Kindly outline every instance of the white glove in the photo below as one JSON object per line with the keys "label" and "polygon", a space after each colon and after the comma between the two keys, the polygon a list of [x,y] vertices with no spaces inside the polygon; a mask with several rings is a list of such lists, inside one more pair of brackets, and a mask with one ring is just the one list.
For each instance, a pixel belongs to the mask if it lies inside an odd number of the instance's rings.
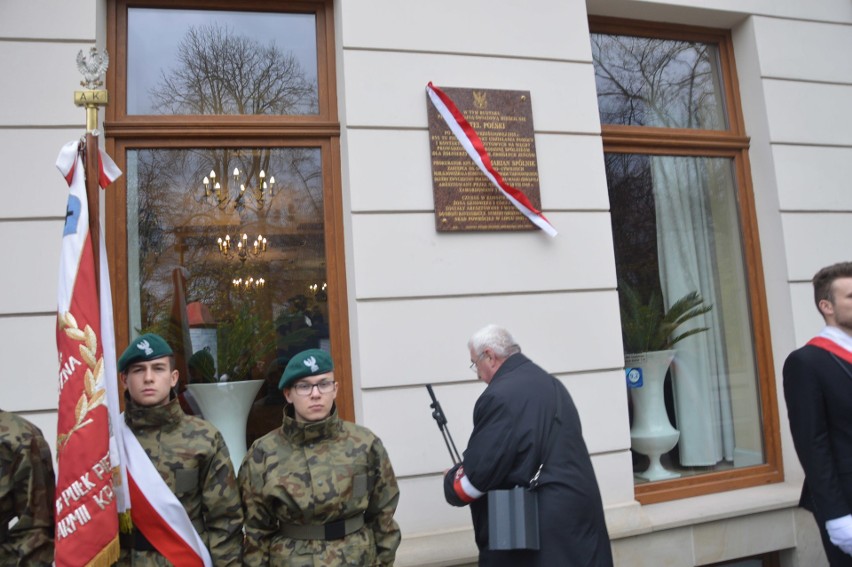
{"label": "white glove", "polygon": [[831,542],[838,547],[845,553],[852,556],[852,514],[826,521],[826,529]]}

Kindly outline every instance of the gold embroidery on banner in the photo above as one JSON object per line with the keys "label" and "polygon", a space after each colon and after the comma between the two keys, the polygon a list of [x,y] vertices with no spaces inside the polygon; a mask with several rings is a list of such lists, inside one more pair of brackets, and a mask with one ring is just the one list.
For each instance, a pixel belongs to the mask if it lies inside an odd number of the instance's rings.
{"label": "gold embroidery on banner", "polygon": [[92,419],[86,417],[92,410],[106,403],[106,392],[103,382],[103,358],[96,358],[98,339],[93,329],[87,324],[83,330],[79,329],[76,320],[69,311],[59,315],[60,330],[63,330],[70,339],[84,343],[79,345],[80,356],[88,367],[84,376],[84,390],[75,407],[75,425],[66,433],[60,433],[57,438],[57,451],[62,451],[73,433],[92,423]]}

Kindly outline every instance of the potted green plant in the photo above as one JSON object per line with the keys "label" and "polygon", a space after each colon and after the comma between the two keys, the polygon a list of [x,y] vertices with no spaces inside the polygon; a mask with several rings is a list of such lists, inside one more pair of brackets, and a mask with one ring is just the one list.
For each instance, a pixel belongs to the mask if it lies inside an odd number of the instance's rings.
{"label": "potted green plant", "polygon": [[218,381],[252,380],[260,367],[276,349],[276,335],[272,320],[261,316],[253,309],[252,303],[246,301],[235,311],[232,318],[219,323],[218,330],[218,362],[219,374]]}
{"label": "potted green plant", "polygon": [[249,301],[238,308],[230,319],[219,323],[217,345],[219,377],[211,371],[212,355],[198,357],[203,361],[204,372],[195,373],[200,381],[190,382],[187,387],[200,407],[204,417],[216,426],[223,436],[235,468],[239,469],[246,450],[246,421],[251,405],[264,381],[254,378],[255,371],[275,349],[275,331],[271,321],[258,315]]}
{"label": "potted green plant", "polygon": [[678,299],[668,310],[664,310],[661,295],[655,291],[651,293],[648,300],[644,301],[636,289],[621,280],[619,286],[621,305],[622,336],[625,353],[639,353],[670,350],[676,343],[690,336],[707,331],[707,327],[693,328],[676,335],[675,331],[688,321],[711,310],[713,305],[706,305],[701,295],[696,291],[691,292]]}
{"label": "potted green plant", "polygon": [[673,303],[669,310],[664,310],[661,294],[653,291],[646,302],[633,287],[622,281],[619,285],[621,305],[622,335],[625,353],[625,365],[633,408],[633,420],[630,432],[632,449],[649,457],[650,462],[646,470],[635,474],[640,478],[652,481],[678,477],[680,474],[664,469],[659,458],[672,449],[679,441],[679,431],[673,427],[669,421],[664,402],[664,381],[669,367],[674,357],[673,345],[688,337],[707,331],[709,327],[694,327],[683,332],[676,333],[683,324],[710,311],[712,306],[706,304],[698,291],[688,293]]}

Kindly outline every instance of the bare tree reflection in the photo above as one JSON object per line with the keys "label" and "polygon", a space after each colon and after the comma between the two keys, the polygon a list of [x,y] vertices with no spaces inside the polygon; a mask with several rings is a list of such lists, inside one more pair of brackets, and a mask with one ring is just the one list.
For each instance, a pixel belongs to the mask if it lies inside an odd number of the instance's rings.
{"label": "bare tree reflection", "polygon": [[[727,127],[719,79],[718,48],[714,44],[647,37],[627,36],[595,33],[591,36],[599,109],[602,124],[701,129],[721,129]],[[656,216],[650,157],[636,154],[607,153],[605,159],[611,210],[617,271],[619,278],[648,293],[659,289]]]}
{"label": "bare tree reflection", "polygon": [[711,44],[653,38],[599,34],[591,35],[599,107],[602,123],[643,126],[658,126],[680,128],[720,129],[726,128],[724,102],[717,94],[720,90],[717,47]]}
{"label": "bare tree reflection", "polygon": [[300,115],[318,113],[318,88],[315,80],[309,80],[297,57],[291,52],[283,52],[274,44],[264,45],[248,37],[234,34],[229,28],[211,24],[190,28],[178,47],[177,64],[171,71],[164,72],[160,82],[151,92],[154,108],[161,113],[180,114]]}

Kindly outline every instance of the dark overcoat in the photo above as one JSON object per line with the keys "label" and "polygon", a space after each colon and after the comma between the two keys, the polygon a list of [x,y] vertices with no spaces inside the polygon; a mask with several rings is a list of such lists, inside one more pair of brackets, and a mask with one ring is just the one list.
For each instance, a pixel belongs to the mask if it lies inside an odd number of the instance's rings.
{"label": "dark overcoat", "polygon": [[790,354],[783,369],[785,395],[791,432],[796,450],[805,474],[801,505],[812,512],[820,523],[849,514],[852,510],[852,365],[816,346],[807,345]]}
{"label": "dark overcoat", "polygon": [[[843,517],[852,511],[852,364],[820,347],[807,345],[790,353],[784,365],[783,372],[784,393],[794,445],[805,475],[800,505],[812,512],[825,539],[824,525],[827,520]],[[841,554],[832,563],[852,564],[852,558]],[[838,550],[824,540],[827,552],[833,555]]]}
{"label": "dark overcoat", "polygon": [[[474,410],[474,428],[463,457],[464,472],[475,488],[483,492],[527,485],[540,465],[556,411],[556,398],[560,400],[561,418],[552,429],[553,442],[540,476],[539,499],[540,551],[492,551],[488,549],[487,496],[470,503],[480,566],[533,567],[604,567],[612,565],[612,556],[599,489],[582,433],[578,413],[570,395],[564,386],[522,354],[514,354],[503,363],[484,392],[476,402]],[[457,506],[465,504],[455,494],[452,485],[457,466],[445,476],[445,493],[449,503]]]}

